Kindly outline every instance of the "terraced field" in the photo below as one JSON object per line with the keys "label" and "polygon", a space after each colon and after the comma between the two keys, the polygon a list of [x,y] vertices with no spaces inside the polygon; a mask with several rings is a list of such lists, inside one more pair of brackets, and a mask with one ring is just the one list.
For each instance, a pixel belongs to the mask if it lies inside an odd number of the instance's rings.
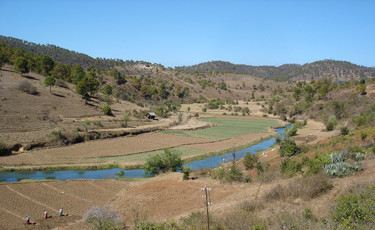
{"label": "terraced field", "polygon": [[229,118],[215,117],[213,118],[202,118],[202,120],[216,124],[216,126],[204,129],[188,131],[167,131],[163,133],[190,137],[207,138],[211,139],[222,140],[234,137],[251,133],[262,133],[270,131],[270,127],[275,127],[279,125],[278,120],[268,119],[260,119],[238,118]]}

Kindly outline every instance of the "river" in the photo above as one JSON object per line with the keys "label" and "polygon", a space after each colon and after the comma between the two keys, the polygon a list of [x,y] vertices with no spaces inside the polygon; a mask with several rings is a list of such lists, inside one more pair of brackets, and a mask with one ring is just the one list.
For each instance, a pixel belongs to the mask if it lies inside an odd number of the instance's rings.
{"label": "river", "polygon": [[[140,178],[145,176],[142,169],[125,170],[117,168],[101,170],[77,170],[55,171],[24,171],[4,172],[0,172],[0,182],[17,182],[26,179],[39,180],[48,179],[63,180],[61,181],[77,179],[113,179],[121,176],[116,174],[121,171],[125,172],[123,176],[133,178]],[[223,158],[225,162],[233,160],[233,153],[231,152],[224,154],[206,158],[206,159],[195,161],[183,165],[186,166],[191,166],[193,171],[203,168],[213,168],[218,167],[223,160]],[[276,143],[276,138],[270,138],[250,147],[237,151],[236,152],[236,159],[243,158],[246,154],[246,152],[250,152],[254,154],[258,151],[264,150],[269,148]],[[280,138],[284,139],[284,131],[292,126],[289,125],[285,128],[277,128],[276,131]]]}

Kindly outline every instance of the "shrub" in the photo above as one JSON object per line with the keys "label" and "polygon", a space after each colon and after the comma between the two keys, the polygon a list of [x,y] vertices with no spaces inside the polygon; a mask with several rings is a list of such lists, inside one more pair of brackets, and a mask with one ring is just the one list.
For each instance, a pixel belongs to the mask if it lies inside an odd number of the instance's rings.
{"label": "shrub", "polygon": [[333,212],[332,218],[338,225],[338,229],[356,229],[356,227],[363,227],[363,229],[366,229],[367,224],[372,225],[375,215],[373,208],[375,205],[375,186],[369,186],[364,189],[357,194],[350,194],[344,195],[338,198],[334,207]]}
{"label": "shrub", "polygon": [[243,179],[243,174],[241,170],[240,170],[234,165],[232,165],[231,168],[230,168],[227,170],[222,167],[220,167],[214,170],[212,174],[212,178],[214,179],[218,179],[223,182],[226,182],[231,183],[235,181],[240,182],[242,182],[244,178]]}
{"label": "shrub", "polygon": [[367,132],[362,131],[361,130],[360,135],[362,139],[366,139],[367,135],[368,136]]}
{"label": "shrub", "polygon": [[86,133],[88,129],[91,124],[90,120],[86,119],[83,123],[82,125],[85,129]]}
{"label": "shrub", "polygon": [[103,107],[102,108],[104,114],[109,116],[113,115],[110,107],[107,103],[104,103]]}
{"label": "shrub", "polygon": [[267,163],[265,164],[259,161],[257,162],[256,163],[255,167],[257,170],[257,174],[259,175],[263,173],[269,166],[269,164]]}
{"label": "shrub", "polygon": [[140,221],[139,223],[138,221],[134,227],[135,230],[171,230],[178,229],[177,226],[174,221],[169,222],[159,223],[147,221]]}
{"label": "shrub", "polygon": [[300,163],[294,160],[288,158],[283,160],[282,161],[280,165],[280,170],[283,174],[287,174],[289,177],[294,175],[295,174],[301,172],[302,168],[302,163]]}
{"label": "shrub", "polygon": [[107,229],[123,229],[124,226],[123,221],[121,217],[115,210],[111,209],[110,210],[111,206],[107,205],[108,206],[101,207],[95,206],[91,208],[91,209],[87,211],[84,217],[84,222],[88,225],[92,227],[92,229],[102,230]]}
{"label": "shrub", "polygon": [[182,164],[182,161],[180,155],[176,153],[171,153],[170,149],[164,149],[164,153],[160,155],[159,154],[152,156],[149,157],[143,167],[144,169],[144,174],[153,176],[159,174],[160,172],[175,171],[180,168],[181,168]]}
{"label": "shrub", "polygon": [[314,214],[312,212],[311,208],[305,208],[302,213],[302,217],[305,219],[310,220],[315,218]]}
{"label": "shrub", "polygon": [[[191,212],[188,217],[183,217],[179,220],[181,220],[181,225],[182,229],[203,229],[207,228],[207,224],[206,217],[205,213],[198,211],[194,212]],[[211,225],[213,223],[212,218],[210,221]],[[210,216],[211,218],[213,217],[211,216]]]}
{"label": "shrub", "polygon": [[123,127],[125,127],[126,128],[128,124],[129,120],[130,122],[130,118],[129,114],[124,114],[123,117],[123,122],[124,120]]}
{"label": "shrub", "polygon": [[103,89],[103,92],[108,95],[112,94],[112,87],[109,85],[105,85]]}
{"label": "shrub", "polygon": [[67,142],[66,138],[59,129],[58,131],[52,131],[51,134],[52,135],[54,139],[52,143],[51,141],[51,144],[56,144],[58,145],[67,144]]}
{"label": "shrub", "polygon": [[228,170],[230,171],[226,174],[225,178],[226,182],[230,182],[230,183],[234,181],[236,181],[241,182],[243,178],[243,174],[242,171],[235,166],[234,165]]}
{"label": "shrub", "polygon": [[256,155],[251,154],[251,152],[246,152],[246,157],[245,155],[243,163],[246,169],[247,170],[255,168],[256,164],[259,160],[259,157]]}
{"label": "shrub", "polygon": [[25,80],[21,82],[20,82],[18,86],[18,90],[19,90],[26,93],[33,95],[37,95],[38,93],[36,89],[36,87],[35,87],[30,83],[26,80]]}
{"label": "shrub", "polygon": [[206,168],[200,168],[199,170],[195,171],[195,172],[194,174],[198,176],[210,176],[212,172],[212,169]]}
{"label": "shrub", "polygon": [[326,126],[326,130],[328,131],[332,131],[338,123],[338,121],[335,115],[331,115],[328,119],[328,122]]}
{"label": "shrub", "polygon": [[264,195],[264,199],[269,200],[267,201],[274,200],[283,200],[288,199],[303,198],[304,200],[308,200],[317,197],[333,188],[333,184],[329,177],[324,174],[318,174],[307,177],[304,177],[293,182],[290,182],[289,185],[283,186],[279,184],[274,187],[270,190]]}
{"label": "shrub", "polygon": [[187,180],[189,179],[189,175],[192,171],[190,166],[186,166],[188,167],[182,167],[183,179],[183,180]]}
{"label": "shrub", "polygon": [[288,129],[287,135],[290,136],[296,136],[297,134],[297,128],[296,128],[293,126],[289,131]]}
{"label": "shrub", "polygon": [[205,107],[201,110],[204,112],[208,111],[207,110],[207,108]]}
{"label": "shrub", "polygon": [[333,131],[333,130],[335,126],[333,123],[328,123],[326,126],[326,131]]}
{"label": "shrub", "polygon": [[324,165],[329,164],[330,160],[329,155],[325,154],[324,154],[319,153],[315,154],[314,158],[311,159],[305,156],[302,160],[303,165],[309,166],[308,167],[308,174],[315,174],[321,172],[323,169]]}
{"label": "shrub", "polygon": [[340,130],[341,135],[343,135],[344,136],[349,134],[349,129],[345,126],[346,127],[342,127]]}
{"label": "shrub", "polygon": [[282,157],[287,156],[289,157],[294,155],[298,154],[300,150],[297,146],[294,140],[288,139],[286,139],[280,143],[280,148],[279,153]]}

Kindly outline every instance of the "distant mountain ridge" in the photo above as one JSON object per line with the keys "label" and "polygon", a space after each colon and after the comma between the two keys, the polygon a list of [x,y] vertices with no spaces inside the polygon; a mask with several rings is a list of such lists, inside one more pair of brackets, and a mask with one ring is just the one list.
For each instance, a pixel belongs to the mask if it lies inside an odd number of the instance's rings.
{"label": "distant mountain ridge", "polygon": [[[289,80],[306,80],[328,78],[334,81],[347,81],[352,79],[371,78],[375,78],[375,68],[356,65],[346,61],[324,60],[302,65],[296,64],[286,64],[279,66],[262,66],[240,65],[222,61],[215,61],[202,63],[191,66],[174,67],[178,71],[191,73],[198,72],[221,72],[247,74],[258,77],[282,81]],[[23,49],[31,52],[35,54],[46,55],[58,62],[72,65],[79,64],[84,68],[94,67],[102,70],[118,66],[123,66],[137,64],[144,64],[149,65],[152,63],[141,61],[134,61],[130,60],[124,61],[120,59],[93,58],[88,55],[66,49],[50,44],[44,45],[26,41],[19,39],[0,35],[0,42],[10,47]]]}
{"label": "distant mountain ridge", "polygon": [[278,80],[310,80],[315,79],[328,78],[334,81],[347,81],[352,79],[371,78],[375,78],[375,68],[366,67],[353,64],[345,61],[326,60],[303,64],[305,65],[293,64],[285,64],[278,67],[274,66],[263,66],[239,65],[228,62],[220,61],[216,61],[201,63],[196,65],[190,66],[175,67],[175,69],[179,71],[192,73],[197,72],[228,72],[246,74],[269,79]]}

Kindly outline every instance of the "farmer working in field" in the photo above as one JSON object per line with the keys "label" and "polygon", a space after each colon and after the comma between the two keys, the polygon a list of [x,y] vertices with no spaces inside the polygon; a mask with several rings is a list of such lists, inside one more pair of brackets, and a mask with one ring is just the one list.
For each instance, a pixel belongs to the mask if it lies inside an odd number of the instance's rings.
{"label": "farmer working in field", "polygon": [[47,219],[48,218],[48,214],[47,210],[44,210],[44,218]]}
{"label": "farmer working in field", "polygon": [[60,218],[62,215],[63,217],[63,208],[60,208],[59,213]]}
{"label": "farmer working in field", "polygon": [[30,224],[30,217],[28,216],[26,216],[26,224]]}

